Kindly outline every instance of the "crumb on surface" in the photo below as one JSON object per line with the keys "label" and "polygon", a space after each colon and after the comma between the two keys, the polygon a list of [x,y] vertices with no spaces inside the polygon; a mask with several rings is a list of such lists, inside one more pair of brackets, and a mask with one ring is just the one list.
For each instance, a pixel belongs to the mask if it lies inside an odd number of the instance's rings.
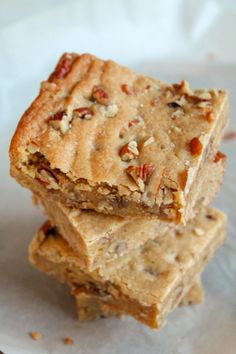
{"label": "crumb on surface", "polygon": [[65,337],[63,340],[64,344],[67,345],[73,345],[74,344],[74,340],[70,337]]}
{"label": "crumb on surface", "polygon": [[33,340],[40,340],[42,338],[42,334],[40,332],[36,331],[32,332],[30,332],[30,335]]}

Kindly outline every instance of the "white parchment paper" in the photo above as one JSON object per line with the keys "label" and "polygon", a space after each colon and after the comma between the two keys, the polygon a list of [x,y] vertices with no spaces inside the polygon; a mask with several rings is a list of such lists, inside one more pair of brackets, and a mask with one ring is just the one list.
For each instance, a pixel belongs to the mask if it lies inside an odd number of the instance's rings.
{"label": "white parchment paper", "polygon": [[[74,354],[110,353],[213,354],[236,354],[236,161],[236,140],[224,141],[221,149],[229,155],[229,163],[223,187],[215,204],[229,215],[229,235],[227,241],[207,268],[203,276],[207,299],[203,305],[179,309],[169,316],[166,326],[159,332],[150,330],[129,317],[123,320],[109,319],[82,324],[76,320],[74,303],[67,288],[31,267],[27,260],[27,247],[30,240],[44,219],[43,214],[32,206],[30,193],[19,186],[9,177],[8,148],[11,136],[22,113],[37,94],[40,81],[46,77],[63,51],[91,52],[105,58],[112,58],[139,71],[172,82],[185,78],[195,87],[221,87],[231,90],[231,122],[228,130],[236,130],[236,90],[235,86],[236,66],[235,34],[236,30],[236,1],[199,0],[131,1],[92,0],[84,1],[42,0],[38,2],[31,0],[0,0],[0,194],[0,350],[6,354]],[[34,342],[27,334],[34,330],[43,333],[42,341]],[[67,348],[61,340],[66,336],[72,336],[76,344]]]}

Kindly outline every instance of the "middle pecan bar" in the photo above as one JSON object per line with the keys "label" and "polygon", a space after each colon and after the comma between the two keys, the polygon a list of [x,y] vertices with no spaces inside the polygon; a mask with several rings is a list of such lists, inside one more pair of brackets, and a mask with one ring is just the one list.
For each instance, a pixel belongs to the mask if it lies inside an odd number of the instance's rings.
{"label": "middle pecan bar", "polygon": [[94,209],[99,212],[123,216],[152,216],[176,222],[187,221],[192,201],[195,197],[192,186],[200,181],[198,174],[200,167],[204,167],[209,154],[216,153],[228,115],[228,94],[221,90],[191,90],[187,82],[183,81],[179,84],[170,85],[137,73],[112,61],[105,61],[88,54],[64,54],[60,60],[54,72],[42,86],[39,95],[23,116],[18,126],[10,147],[11,165],[11,172],[21,184],[35,191],[38,184],[42,186],[41,195],[83,209]]}
{"label": "middle pecan bar", "polygon": [[[112,260],[117,257],[121,256],[133,249],[138,247],[143,244],[148,240],[163,236],[169,229],[176,225],[155,219],[148,220],[139,217],[133,218],[123,218],[116,216],[102,214],[92,211],[84,211],[77,209],[69,208],[59,203],[44,198],[42,202],[49,217],[53,225],[55,225],[63,236],[71,246],[80,256],[79,260],[82,268],[92,270],[104,263]],[[199,174],[200,182],[194,186],[199,189],[195,192],[197,201],[195,209],[199,209],[202,206],[208,206],[219,189],[224,174],[226,157],[222,153],[218,152],[214,159],[207,163],[204,170]],[[193,210],[192,217],[197,210]]]}

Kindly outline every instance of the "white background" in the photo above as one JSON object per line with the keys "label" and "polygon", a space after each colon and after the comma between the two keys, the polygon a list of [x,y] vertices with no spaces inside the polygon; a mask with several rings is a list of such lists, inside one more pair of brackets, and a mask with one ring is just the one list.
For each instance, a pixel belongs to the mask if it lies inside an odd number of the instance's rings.
{"label": "white background", "polygon": [[[229,155],[229,164],[223,187],[215,204],[229,215],[229,235],[228,240],[208,267],[203,277],[206,291],[206,299],[203,305],[179,309],[169,316],[166,326],[157,333],[128,318],[124,320],[110,319],[83,324],[76,320],[74,303],[67,288],[32,268],[27,262],[27,245],[44,218],[42,212],[32,207],[30,193],[19,186],[9,177],[8,148],[10,140],[20,116],[37,94],[40,82],[47,77],[61,53],[65,51],[90,52],[104,58],[111,58],[142,72],[174,83],[186,77],[194,87],[219,87],[229,89],[231,94],[231,124],[228,130],[236,130],[236,101],[235,97],[236,53],[235,41],[236,27],[236,1],[223,0],[123,0],[119,1],[111,0],[38,0],[0,0],[0,202],[0,349],[6,354],[114,353],[209,354],[236,354],[236,159],[236,140],[224,142],[221,149]],[[27,334],[31,330],[41,331],[44,337],[40,342],[33,342]],[[64,336],[73,336],[76,345],[66,348],[61,341]]]}

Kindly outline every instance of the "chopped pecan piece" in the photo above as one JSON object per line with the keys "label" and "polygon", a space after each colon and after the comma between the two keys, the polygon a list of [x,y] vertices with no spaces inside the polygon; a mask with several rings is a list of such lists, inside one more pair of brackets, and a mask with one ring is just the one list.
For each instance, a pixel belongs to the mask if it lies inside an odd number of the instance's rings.
{"label": "chopped pecan piece", "polygon": [[108,105],[109,101],[109,96],[107,92],[100,86],[96,86],[93,88],[92,95],[93,99],[94,99],[99,103],[103,105]]}
{"label": "chopped pecan piece", "polygon": [[74,344],[74,340],[70,337],[65,337],[67,338],[63,338],[65,339],[63,340],[65,345],[73,345]]}
{"label": "chopped pecan piece", "polygon": [[134,126],[143,125],[144,125],[144,121],[143,118],[139,117],[138,117],[133,120],[129,121],[128,126],[128,128],[130,128]]}
{"label": "chopped pecan piece", "polygon": [[31,332],[30,335],[33,340],[37,340],[36,341],[41,339],[42,337],[42,336],[41,332],[35,331],[36,332]]}
{"label": "chopped pecan piece", "polygon": [[193,229],[194,234],[198,236],[203,236],[204,234],[204,230],[200,228],[197,227]]}
{"label": "chopped pecan piece", "polygon": [[155,169],[155,166],[151,164],[142,164],[144,165],[136,166],[129,166],[126,170],[127,174],[132,177],[132,178],[138,186],[143,193],[144,189],[145,184],[148,184],[149,180]]}
{"label": "chopped pecan piece", "polygon": [[173,84],[173,86],[172,86],[175,92],[179,93],[180,94],[184,94],[191,95],[192,93],[192,92],[188,83],[186,80],[182,80],[180,84]]}
{"label": "chopped pecan piece", "polygon": [[118,106],[115,104],[110,104],[105,107],[103,106],[100,107],[100,112],[106,117],[111,118],[115,116],[118,112]]}
{"label": "chopped pecan piece", "polygon": [[70,126],[70,120],[65,111],[60,111],[51,116],[48,120],[49,123],[54,129],[59,130],[60,130],[62,134],[65,134],[69,128]]}
{"label": "chopped pecan piece", "polygon": [[52,189],[58,189],[59,187],[57,182],[58,182],[55,176],[50,170],[46,169],[42,169],[37,172],[35,179],[41,183],[41,184],[45,185],[45,187]]}
{"label": "chopped pecan piece", "polygon": [[32,140],[32,142],[31,140],[27,147],[27,150],[32,154],[36,154],[34,153],[39,152],[39,146],[36,142]]}
{"label": "chopped pecan piece", "polygon": [[75,115],[82,119],[84,119],[88,120],[92,118],[93,112],[89,107],[81,107],[79,108],[73,110],[75,111],[72,111],[76,114]]}
{"label": "chopped pecan piece", "polygon": [[171,117],[173,120],[182,116],[183,116],[184,112],[183,109],[177,109],[176,111],[172,113]]}
{"label": "chopped pecan piece", "polygon": [[133,93],[132,89],[126,84],[122,84],[121,87],[122,92],[123,92],[127,95],[132,95]]}
{"label": "chopped pecan piece", "polygon": [[152,136],[153,137],[149,137],[143,144],[144,147],[148,146],[154,143],[155,142],[155,138]]}
{"label": "chopped pecan piece", "polygon": [[190,142],[190,151],[193,156],[199,156],[201,154],[203,146],[198,137],[194,137]]}
{"label": "chopped pecan piece", "polygon": [[138,157],[139,153],[138,149],[137,148],[137,144],[135,140],[133,140],[123,146],[121,149],[119,153],[120,156],[123,161],[129,161],[133,159]]}
{"label": "chopped pecan piece", "polygon": [[227,156],[223,153],[219,151],[218,151],[215,156],[214,158],[214,162],[216,163],[222,159],[225,159],[226,157]]}
{"label": "chopped pecan piece", "polygon": [[214,121],[214,115],[212,111],[208,111],[206,114],[206,116],[205,116],[207,121],[210,123],[213,121]]}
{"label": "chopped pecan piece", "polygon": [[48,122],[55,121],[60,121],[64,118],[63,117],[66,113],[64,110],[62,111],[60,111],[56,113],[51,116],[50,117],[48,120]]}
{"label": "chopped pecan piece", "polygon": [[49,79],[49,81],[53,81],[53,79],[61,79],[65,77],[69,72],[71,69],[73,62],[73,58],[71,54],[66,54],[62,60],[59,63],[55,70],[52,74]]}

